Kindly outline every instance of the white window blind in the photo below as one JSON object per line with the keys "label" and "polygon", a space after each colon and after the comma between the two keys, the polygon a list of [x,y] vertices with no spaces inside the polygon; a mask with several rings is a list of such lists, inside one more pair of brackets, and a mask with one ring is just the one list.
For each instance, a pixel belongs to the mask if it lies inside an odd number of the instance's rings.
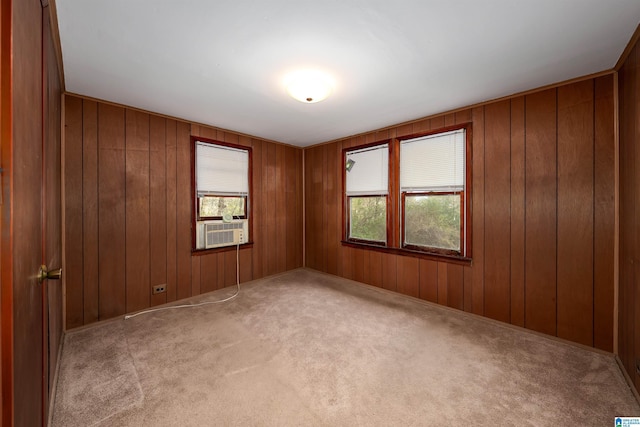
{"label": "white window blind", "polygon": [[217,146],[200,142],[196,142],[196,184],[198,196],[209,194],[226,195],[237,195],[244,196],[248,194],[248,152],[244,150],[221,146]]}
{"label": "white window blind", "polygon": [[388,192],[388,165],[389,153],[388,144],[384,144],[376,146],[352,151],[346,154],[346,163],[345,168],[350,162],[354,162],[350,169],[346,171],[346,193],[348,196],[369,195],[386,195]]}
{"label": "white window blind", "polygon": [[401,191],[458,191],[464,189],[465,179],[465,157],[466,133],[464,129],[448,132],[402,141],[400,149],[400,181]]}

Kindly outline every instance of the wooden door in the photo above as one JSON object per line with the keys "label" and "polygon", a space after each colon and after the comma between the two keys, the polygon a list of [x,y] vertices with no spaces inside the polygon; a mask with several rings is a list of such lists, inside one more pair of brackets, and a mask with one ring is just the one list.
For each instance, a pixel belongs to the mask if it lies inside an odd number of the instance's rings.
{"label": "wooden door", "polygon": [[[61,83],[58,72],[57,59],[52,36],[50,6],[46,6],[42,13],[44,74],[43,119],[43,181],[42,185],[43,197],[43,253],[42,264],[51,269],[62,268],[61,205]],[[62,285],[60,280],[48,280],[43,283],[43,295],[44,299],[43,310],[43,349],[44,353],[43,368],[44,375],[43,394],[43,410],[46,422],[49,403],[62,333]]]}
{"label": "wooden door", "polygon": [[39,283],[37,275],[41,264],[51,268],[60,268],[61,245],[60,240],[60,88],[48,20],[48,8],[38,0],[0,0],[0,113],[0,130],[2,194],[0,198],[0,241],[2,388],[2,425],[39,426],[46,424],[50,389],[49,379],[53,374],[61,331],[61,292],[59,282]]}

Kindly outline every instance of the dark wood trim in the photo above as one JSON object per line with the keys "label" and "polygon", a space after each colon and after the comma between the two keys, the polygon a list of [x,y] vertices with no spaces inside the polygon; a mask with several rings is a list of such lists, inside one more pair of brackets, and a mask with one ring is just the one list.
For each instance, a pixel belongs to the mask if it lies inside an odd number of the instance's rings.
{"label": "dark wood trim", "polygon": [[466,134],[465,149],[466,149],[465,168],[465,218],[464,222],[465,226],[465,245],[463,253],[465,257],[472,258],[472,238],[473,240],[472,231],[472,201],[473,184],[472,180],[473,174],[472,168],[473,160],[473,127],[471,123],[465,123]]}
{"label": "dark wood trim", "polygon": [[468,135],[470,129],[472,125],[472,122],[466,122],[464,123],[446,126],[424,132],[421,132],[407,135],[397,138],[400,143],[407,140],[429,136],[458,130],[465,129]]}
{"label": "dark wood trim", "polygon": [[[342,148],[341,160],[342,182],[341,191],[342,197],[342,239],[346,240],[361,241],[356,239],[350,239],[348,233],[350,223],[348,198],[346,194],[346,171],[345,167],[346,161],[346,156],[348,152],[357,151],[386,144],[388,144],[389,154],[389,157],[388,173],[390,176],[392,156],[392,139],[383,140],[351,147]],[[389,224],[391,224],[390,210],[392,210],[391,206],[393,198],[388,197],[391,193],[391,182],[389,179],[388,184],[387,207],[387,240],[386,245],[389,246],[391,241],[392,234]],[[372,243],[376,245],[380,243]],[[377,195],[378,197],[383,195]]]}
{"label": "dark wood trim", "polygon": [[640,39],[640,23],[636,28],[633,34],[622,53],[614,67],[615,72],[620,70],[629,56]]}
{"label": "dark wood trim", "polygon": [[14,395],[13,326],[13,267],[12,258],[13,236],[13,219],[11,215],[12,197],[13,151],[13,107],[12,103],[13,93],[12,58],[12,24],[13,4],[12,0],[1,0],[0,7],[0,114],[1,161],[3,170],[1,174],[2,197],[0,201],[2,211],[0,265],[0,283],[1,287],[0,298],[1,334],[2,424],[8,426],[13,425],[14,411]]}
{"label": "dark wood trim", "polygon": [[55,52],[56,56],[56,64],[58,68],[59,77],[61,88],[61,90],[64,94],[65,88],[65,81],[64,66],[62,57],[62,53],[59,29],[58,21],[57,8],[56,0],[48,0],[49,6],[49,16],[51,27],[51,34],[53,42]]}
{"label": "dark wood trim", "polygon": [[[191,255],[194,256],[200,256],[218,253],[231,251],[235,251],[238,245],[230,245],[228,246],[220,247],[216,248],[204,249],[193,249]],[[254,248],[254,242],[253,240],[246,243],[239,245],[240,250],[249,249]]]}
{"label": "dark wood trim", "polygon": [[341,245],[346,247],[371,250],[384,253],[396,255],[413,257],[423,259],[466,266],[472,266],[472,259],[464,257],[444,254],[427,253],[423,251],[413,250],[409,248],[400,248],[386,247],[365,243],[358,243],[351,241],[342,240]]}
{"label": "dark wood trim", "polygon": [[393,196],[390,197],[388,223],[387,221],[388,232],[387,230],[389,246],[394,247],[401,247],[402,235],[400,208],[400,201],[397,196],[400,190],[400,170],[399,166],[400,156],[400,145],[398,140],[394,139],[390,144],[389,167],[390,178],[389,187],[389,194]]}
{"label": "dark wood trim", "polygon": [[[245,205],[245,218],[248,219],[248,225],[250,241],[240,246],[253,244],[253,215],[251,211],[252,207],[253,183],[253,168],[252,147],[250,146],[235,144],[207,138],[192,135],[190,136],[191,162],[191,207],[192,211],[191,216],[191,250],[192,254],[204,252],[203,254],[216,252],[218,250],[210,249],[196,249],[196,225],[199,214],[198,209],[196,193],[195,170],[195,152],[196,142],[201,142],[247,151],[248,153],[248,185],[249,193]],[[233,248],[236,246],[230,246],[220,249]]]}

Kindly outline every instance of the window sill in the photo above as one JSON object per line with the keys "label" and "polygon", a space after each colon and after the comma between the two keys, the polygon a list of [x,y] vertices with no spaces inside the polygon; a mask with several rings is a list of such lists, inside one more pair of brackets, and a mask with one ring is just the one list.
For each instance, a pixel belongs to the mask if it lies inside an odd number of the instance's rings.
{"label": "window sill", "polygon": [[402,248],[397,248],[385,247],[377,245],[358,242],[346,241],[341,241],[342,246],[352,247],[353,248],[364,249],[404,256],[408,256],[418,258],[466,266],[472,266],[472,259],[465,257],[430,253]]}
{"label": "window sill", "polygon": [[[222,247],[206,249],[192,249],[191,254],[193,256],[199,256],[211,254],[231,251],[235,251],[238,245],[231,245]],[[239,245],[240,250],[252,248],[254,243],[255,242],[252,241]]]}

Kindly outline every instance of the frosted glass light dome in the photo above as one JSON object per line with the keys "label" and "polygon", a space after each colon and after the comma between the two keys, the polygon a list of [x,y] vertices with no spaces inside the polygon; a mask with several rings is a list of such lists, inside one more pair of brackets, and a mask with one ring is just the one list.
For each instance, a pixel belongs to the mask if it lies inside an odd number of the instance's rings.
{"label": "frosted glass light dome", "polygon": [[325,99],[331,94],[333,87],[332,79],[327,75],[321,72],[313,70],[301,70],[288,75],[285,80],[286,89],[290,96],[299,101],[305,103],[316,103]]}

